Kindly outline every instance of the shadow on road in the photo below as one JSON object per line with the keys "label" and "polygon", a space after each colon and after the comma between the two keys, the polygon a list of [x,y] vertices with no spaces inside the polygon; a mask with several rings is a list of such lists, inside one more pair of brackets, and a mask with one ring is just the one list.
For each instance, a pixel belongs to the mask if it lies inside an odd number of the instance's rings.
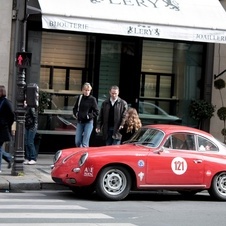
{"label": "shadow on road", "polygon": [[[206,192],[201,192],[196,194],[192,196],[186,196],[182,195],[177,192],[161,191],[140,191],[138,192],[132,192],[123,200],[120,202],[137,201],[153,201],[157,202],[166,201],[189,201],[208,202],[212,201],[216,202],[217,201],[210,197],[210,195]],[[77,195],[71,191],[69,190],[70,191],[65,191],[64,194],[66,196],[70,199],[74,198],[75,199],[83,200],[96,201],[104,201],[94,192],[93,194]]]}

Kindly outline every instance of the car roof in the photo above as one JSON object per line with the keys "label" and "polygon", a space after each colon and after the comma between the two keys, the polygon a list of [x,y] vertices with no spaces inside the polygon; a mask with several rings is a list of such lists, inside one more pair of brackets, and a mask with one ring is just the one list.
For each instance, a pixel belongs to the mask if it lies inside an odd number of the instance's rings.
{"label": "car roof", "polygon": [[145,128],[154,128],[164,131],[166,133],[184,132],[197,133],[195,134],[203,135],[211,137],[214,137],[211,134],[206,132],[192,127],[180,125],[164,124],[153,124],[151,125],[147,125],[142,127]]}

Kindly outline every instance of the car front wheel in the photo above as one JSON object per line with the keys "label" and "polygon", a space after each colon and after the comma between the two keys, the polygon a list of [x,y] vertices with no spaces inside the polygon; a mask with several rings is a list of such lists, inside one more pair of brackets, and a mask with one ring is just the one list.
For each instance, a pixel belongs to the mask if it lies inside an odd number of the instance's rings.
{"label": "car front wheel", "polygon": [[131,187],[131,177],[128,171],[125,167],[119,166],[111,166],[104,168],[100,173],[97,180],[96,187],[96,191],[99,196],[106,200],[118,201],[123,199],[129,194]]}
{"label": "car front wheel", "polygon": [[209,194],[213,197],[217,199],[222,201],[226,201],[226,172],[222,172],[222,173],[216,175],[213,179],[211,187],[209,190]]}

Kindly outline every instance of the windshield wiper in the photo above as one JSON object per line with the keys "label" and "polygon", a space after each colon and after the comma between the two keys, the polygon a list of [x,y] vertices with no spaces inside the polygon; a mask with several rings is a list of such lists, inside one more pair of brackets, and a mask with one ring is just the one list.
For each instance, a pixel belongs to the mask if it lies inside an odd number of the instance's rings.
{"label": "windshield wiper", "polygon": [[143,142],[138,141],[134,142],[130,142],[133,144],[138,145],[149,145],[153,147],[155,146],[155,144],[151,142]]}

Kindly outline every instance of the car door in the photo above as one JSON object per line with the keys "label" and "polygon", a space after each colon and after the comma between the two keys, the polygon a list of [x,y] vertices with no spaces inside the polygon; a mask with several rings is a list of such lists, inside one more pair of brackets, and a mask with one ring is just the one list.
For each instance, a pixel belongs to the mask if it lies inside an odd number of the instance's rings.
{"label": "car door", "polygon": [[[147,184],[158,185],[170,185],[168,186],[177,185],[199,185],[203,183],[204,177],[204,166],[203,157],[196,152],[195,141],[193,146],[190,151],[188,147],[183,146],[186,140],[186,137],[192,138],[194,142],[194,135],[188,134],[183,134],[179,133],[173,135],[168,138],[165,144],[169,141],[171,142],[171,145],[162,145],[164,146],[159,152],[151,151],[148,157],[147,161],[147,165],[146,180]],[[178,146],[172,143],[177,139]]]}

